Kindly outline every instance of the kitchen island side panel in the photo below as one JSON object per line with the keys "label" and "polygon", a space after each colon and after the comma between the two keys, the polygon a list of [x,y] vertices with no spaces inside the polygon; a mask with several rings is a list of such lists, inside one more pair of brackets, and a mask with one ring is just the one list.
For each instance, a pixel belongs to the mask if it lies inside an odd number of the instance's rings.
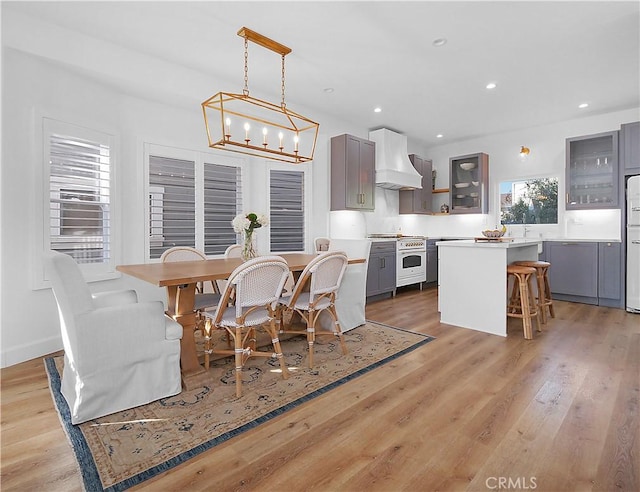
{"label": "kitchen island side panel", "polygon": [[521,260],[536,260],[538,255],[538,243],[516,244],[475,244],[471,241],[454,241],[438,245],[439,264],[439,282],[438,303],[441,316],[440,322],[506,337],[507,321],[506,312],[508,292],[506,268],[509,263]]}

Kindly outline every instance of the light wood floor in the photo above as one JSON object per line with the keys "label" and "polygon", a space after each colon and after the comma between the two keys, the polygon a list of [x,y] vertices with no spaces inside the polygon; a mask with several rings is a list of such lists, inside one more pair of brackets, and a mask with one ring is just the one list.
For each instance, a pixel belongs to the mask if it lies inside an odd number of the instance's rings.
{"label": "light wood floor", "polygon": [[[505,338],[439,324],[436,289],[414,290],[367,306],[367,318],[436,336],[437,340],[231,440],[138,487],[137,490],[383,491],[512,490],[563,491],[640,491],[640,415],[640,317],[620,310],[556,301],[556,316],[533,341],[524,340],[519,320],[510,320],[509,336]],[[61,427],[50,396],[42,361],[38,359],[2,370],[2,409],[1,486],[3,491],[81,491],[81,482],[72,452]]]}

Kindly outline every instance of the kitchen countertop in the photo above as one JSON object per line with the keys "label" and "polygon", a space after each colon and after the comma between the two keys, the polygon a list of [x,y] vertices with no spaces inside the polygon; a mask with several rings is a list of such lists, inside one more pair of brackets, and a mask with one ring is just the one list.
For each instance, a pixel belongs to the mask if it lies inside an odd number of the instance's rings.
{"label": "kitchen countertop", "polygon": [[504,249],[518,248],[541,243],[543,239],[523,238],[514,238],[510,241],[504,241],[500,242],[496,241],[480,241],[476,242],[475,240],[441,241],[437,242],[436,246],[454,247],[473,248],[481,248]]}

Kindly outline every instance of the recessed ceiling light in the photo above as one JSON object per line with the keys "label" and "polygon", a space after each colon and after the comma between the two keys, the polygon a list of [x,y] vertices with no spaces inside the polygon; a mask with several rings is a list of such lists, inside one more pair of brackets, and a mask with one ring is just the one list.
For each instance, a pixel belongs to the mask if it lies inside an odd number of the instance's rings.
{"label": "recessed ceiling light", "polygon": [[374,112],[379,113],[383,110],[381,109],[383,108],[377,107],[375,109],[374,107]]}
{"label": "recessed ceiling light", "polygon": [[443,46],[447,43],[447,39],[445,38],[436,38],[432,43],[434,47],[439,47]]}
{"label": "recessed ceiling light", "polygon": [[493,89],[497,87],[496,83],[491,82],[486,85],[486,89]]}
{"label": "recessed ceiling light", "polygon": [[436,138],[443,138],[443,134],[438,134],[437,133]]}
{"label": "recessed ceiling light", "polygon": [[590,105],[587,103],[582,103],[580,104],[579,104],[578,108],[583,109],[588,107]]}
{"label": "recessed ceiling light", "polygon": [[330,93],[334,92],[334,88],[330,87],[328,87],[322,90],[326,93]]}

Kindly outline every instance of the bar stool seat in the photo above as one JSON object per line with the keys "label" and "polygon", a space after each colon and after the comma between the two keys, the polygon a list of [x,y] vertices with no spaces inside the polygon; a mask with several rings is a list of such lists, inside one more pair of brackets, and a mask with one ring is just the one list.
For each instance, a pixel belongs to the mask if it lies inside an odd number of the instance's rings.
{"label": "bar stool seat", "polygon": [[531,261],[518,261],[514,262],[515,265],[536,268],[537,294],[537,303],[541,318],[542,323],[546,325],[547,317],[547,309],[548,307],[550,317],[555,318],[554,308],[549,284],[548,271],[551,265],[550,262],[533,260]]}
{"label": "bar stool seat", "polygon": [[531,285],[532,276],[536,274],[536,269],[532,267],[528,267],[514,264],[507,265],[507,275],[514,276],[514,283],[507,309],[507,317],[521,318],[523,322],[524,335],[525,339],[533,339],[532,324],[531,319],[535,318],[538,332],[542,331],[540,326],[539,311],[532,292]]}

